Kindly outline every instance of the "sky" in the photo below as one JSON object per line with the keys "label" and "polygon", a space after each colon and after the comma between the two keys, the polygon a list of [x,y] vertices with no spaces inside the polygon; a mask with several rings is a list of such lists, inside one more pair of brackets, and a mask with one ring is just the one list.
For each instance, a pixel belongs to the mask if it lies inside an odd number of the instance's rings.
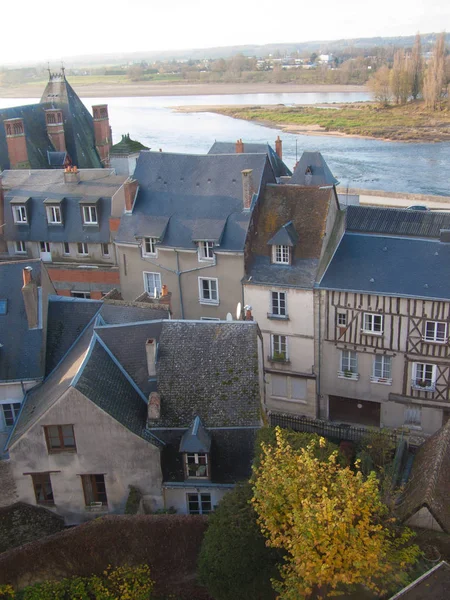
{"label": "sky", "polygon": [[450,29],[450,2],[446,0],[378,0],[370,2],[366,0],[322,0],[307,3],[300,0],[225,0],[221,2],[214,0],[131,0],[111,1],[79,0],[75,3],[40,3],[33,0],[22,0],[18,9],[14,2],[7,2],[2,8],[2,30],[0,38],[0,65],[19,62],[58,61],[67,56],[142,51],[189,49],[236,45],[311,41],[362,37],[412,35],[418,31],[422,33],[439,32]]}

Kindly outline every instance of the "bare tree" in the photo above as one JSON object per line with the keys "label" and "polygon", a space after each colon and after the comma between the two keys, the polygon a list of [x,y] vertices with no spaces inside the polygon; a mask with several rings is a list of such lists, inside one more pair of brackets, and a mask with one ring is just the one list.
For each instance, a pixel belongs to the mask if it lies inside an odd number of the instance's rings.
{"label": "bare tree", "polygon": [[392,98],[392,95],[390,83],[390,70],[386,65],[382,65],[368,81],[368,86],[373,95],[375,100],[386,107]]}
{"label": "bare tree", "polygon": [[433,49],[433,55],[427,67],[424,78],[423,90],[423,94],[426,106],[436,111],[440,105],[440,100],[443,93],[443,88],[446,82],[445,71],[445,33],[442,33],[437,39],[436,43]]}
{"label": "bare tree", "polygon": [[391,82],[391,90],[397,104],[403,104],[407,102],[410,94],[410,83],[411,75],[409,65],[410,60],[405,54],[404,50],[403,49],[396,51],[394,57],[394,61],[390,76]]}
{"label": "bare tree", "polygon": [[420,34],[417,32],[414,44],[411,57],[411,96],[415,101],[422,92],[423,78],[423,72],[424,68],[422,56],[421,39]]}

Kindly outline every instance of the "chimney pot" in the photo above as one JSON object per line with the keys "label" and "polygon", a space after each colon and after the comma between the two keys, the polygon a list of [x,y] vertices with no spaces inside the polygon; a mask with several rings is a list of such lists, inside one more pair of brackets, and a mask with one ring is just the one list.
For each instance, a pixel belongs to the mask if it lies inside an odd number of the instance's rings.
{"label": "chimney pot", "polygon": [[138,187],[138,181],[129,177],[124,183],[125,207],[125,212],[132,212],[134,201]]}
{"label": "chimney pot", "polygon": [[242,171],[243,200],[243,206],[244,210],[250,210],[251,206],[252,199],[255,192],[253,178],[253,169],[247,169]]}
{"label": "chimney pot", "polygon": [[165,284],[163,284],[162,287],[161,297],[164,297],[168,295],[168,286]]}
{"label": "chimney pot", "polygon": [[154,378],[156,375],[156,339],[152,338],[148,338],[146,342],[146,354],[147,360],[148,374],[149,378]]}
{"label": "chimney pot", "polygon": [[282,141],[280,138],[280,136],[277,136],[277,138],[275,142],[275,147],[276,153],[281,160],[282,160]]}
{"label": "chimney pot", "polygon": [[242,139],[238,139],[236,143],[236,150],[235,148],[236,153],[244,153],[244,145]]}
{"label": "chimney pot", "polygon": [[246,305],[244,308],[245,312],[245,316],[244,320],[247,321],[253,321],[252,311],[252,307],[250,305]]}
{"label": "chimney pot", "polygon": [[28,266],[23,269],[23,285],[25,286],[31,283],[32,281],[32,267]]}

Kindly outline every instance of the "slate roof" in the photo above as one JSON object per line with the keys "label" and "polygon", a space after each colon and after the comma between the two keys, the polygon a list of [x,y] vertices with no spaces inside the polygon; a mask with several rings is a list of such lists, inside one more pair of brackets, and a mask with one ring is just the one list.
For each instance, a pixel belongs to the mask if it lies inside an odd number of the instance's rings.
{"label": "slate roof", "polygon": [[[253,284],[276,285],[313,289],[325,238],[327,219],[331,203],[335,202],[333,190],[289,185],[272,185],[268,184],[261,199],[259,211],[255,213],[249,240],[249,253],[251,257],[246,266],[246,278]],[[280,232],[295,244],[292,249],[292,265],[271,264],[271,243],[280,239]]]}
{"label": "slate roof", "polygon": [[[266,154],[268,157],[276,177],[291,176],[292,173],[282,160],[268,143],[243,143],[244,153],[261,154]],[[208,154],[236,154],[236,143],[230,142],[218,142],[216,140],[208,152]]]}
{"label": "slate roof", "polygon": [[445,300],[450,299],[450,280],[446,275],[450,261],[450,244],[442,243],[436,240],[419,239],[346,233],[340,243],[318,286],[322,289],[332,289],[382,295],[440,299]]}
{"label": "slate roof", "polygon": [[406,521],[425,505],[446,534],[450,534],[450,505],[448,499],[450,487],[450,420],[447,423],[425,441],[418,451],[414,459],[410,477],[403,492],[401,502],[395,510],[402,521]]}
{"label": "slate roof", "polygon": [[211,435],[204,427],[199,417],[197,416],[191,425],[181,438],[179,451],[183,453],[189,452],[190,453],[207,453],[210,451],[211,443]]}
{"label": "slate roof", "polygon": [[28,260],[15,262],[0,262],[0,299],[7,299],[7,314],[0,314],[0,381],[31,379],[43,377],[45,356],[44,339],[43,329],[29,329],[22,293],[23,281],[22,271],[27,266],[32,267],[32,276],[37,285],[41,285],[41,273],[42,265],[40,260]]}
{"label": "slate roof", "polygon": [[448,600],[450,587],[450,565],[444,561],[433,567],[423,575],[414,581],[388,600],[423,600],[427,599],[440,600]]}
{"label": "slate roof", "polygon": [[61,108],[63,115],[66,145],[67,151],[71,158],[72,162],[80,168],[100,168],[102,165],[95,146],[94,130],[92,117],[73,89],[63,76],[53,76],[47,84],[40,103],[36,104],[0,109],[0,171],[10,168],[5,131],[3,120],[19,117],[23,119],[29,161],[32,169],[48,169],[49,165],[47,151],[54,152],[55,150],[47,134],[45,115],[45,110],[52,108]]}
{"label": "slate roof", "polygon": [[[80,182],[65,183],[63,170],[39,170],[35,171],[21,170],[7,171],[3,172],[3,186],[5,190],[5,239],[13,241],[30,241],[108,243],[110,239],[109,219],[111,212],[111,199],[127,178],[115,175],[113,169],[93,169],[80,171]],[[80,204],[80,200],[96,202],[99,226],[83,226]],[[14,198],[28,198],[27,205],[28,224],[15,225],[10,205]],[[63,225],[48,225],[45,207],[46,200],[54,200],[61,203]]]}
{"label": "slate roof", "polygon": [[[289,182],[290,184],[314,186],[329,186],[336,185],[339,183],[332,173],[320,152],[314,152],[304,151],[294,170],[294,172]],[[308,167],[311,171],[312,178],[309,180],[306,174]]]}
{"label": "slate roof", "polygon": [[268,245],[286,245],[292,247],[296,245],[299,240],[299,237],[291,221],[286,224],[282,226],[272,238],[268,241]]}
{"label": "slate roof", "polygon": [[243,211],[242,169],[252,169],[254,184],[257,190],[267,182],[275,183],[275,178],[266,155],[256,154],[212,155],[191,155],[148,152],[140,152],[134,176],[139,182],[139,190],[132,214],[123,214],[116,238],[118,242],[136,243],[139,237],[159,235],[165,230],[161,246],[196,249],[195,239],[202,235],[207,239],[211,230],[216,237],[221,235],[220,251],[243,251],[251,211]]}
{"label": "slate roof", "polygon": [[366,206],[349,206],[346,213],[347,217],[346,227],[348,231],[396,235],[426,238],[440,238],[440,229],[450,229],[450,212],[423,211],[391,208],[382,208]]}

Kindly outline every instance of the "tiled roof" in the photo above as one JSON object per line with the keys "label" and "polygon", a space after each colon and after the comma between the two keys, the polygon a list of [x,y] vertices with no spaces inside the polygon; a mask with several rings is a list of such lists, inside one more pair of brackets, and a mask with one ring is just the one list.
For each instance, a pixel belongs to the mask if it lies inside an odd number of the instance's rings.
{"label": "tiled roof", "polygon": [[40,378],[44,376],[44,368],[45,354],[43,328],[29,329],[25,306],[21,290],[23,286],[23,269],[27,266],[32,267],[32,277],[39,287],[41,280],[41,263],[39,259],[14,262],[0,262],[0,300],[6,300],[6,314],[0,314],[0,381]]}
{"label": "tiled roof", "polygon": [[450,245],[434,240],[417,239],[350,233],[345,233],[318,287],[324,289],[329,289],[395,296],[403,296],[419,298],[450,299],[450,280],[446,275],[450,261]]}
{"label": "tiled roof", "polygon": [[[248,143],[244,142],[243,145],[244,153],[266,154],[268,157],[276,177],[288,176],[292,175],[291,171],[279,157],[273,149],[268,143]],[[208,152],[208,154],[236,154],[236,143],[228,142],[216,142],[212,146]]]}
{"label": "tiled roof", "polygon": [[397,512],[400,518],[405,521],[424,506],[428,509],[435,519],[446,533],[450,534],[450,505],[448,498],[450,487],[450,420],[445,425],[424,442],[418,451],[413,463],[411,474],[403,493],[401,502],[397,508]]}
{"label": "tiled roof", "polygon": [[[132,214],[122,216],[116,240],[120,242],[137,243],[135,238],[160,234],[165,225],[161,218],[169,219],[161,246],[195,249],[195,241],[202,233],[207,240],[210,229],[223,233],[220,245],[220,250],[243,251],[250,213],[243,210],[242,170],[252,169],[256,192],[266,181],[275,183],[275,178],[266,156],[259,154],[213,155],[196,155],[141,152],[134,175],[139,182],[139,190]],[[160,224],[155,231],[155,221]]]}
{"label": "tiled roof", "polygon": [[[312,152],[304,151],[289,182],[291,184],[313,186],[326,186],[337,185],[339,182],[333,175],[320,152]],[[306,176],[309,169],[311,177]]]}
{"label": "tiled roof", "polygon": [[450,585],[450,566],[447,562],[442,561],[410,584],[402,590],[388,600],[448,600]]}
{"label": "tiled roof", "polygon": [[427,238],[440,238],[440,229],[450,229],[450,212],[421,211],[416,210],[389,208],[383,208],[364,206],[349,206],[347,210],[347,230],[357,232],[385,234]]}

